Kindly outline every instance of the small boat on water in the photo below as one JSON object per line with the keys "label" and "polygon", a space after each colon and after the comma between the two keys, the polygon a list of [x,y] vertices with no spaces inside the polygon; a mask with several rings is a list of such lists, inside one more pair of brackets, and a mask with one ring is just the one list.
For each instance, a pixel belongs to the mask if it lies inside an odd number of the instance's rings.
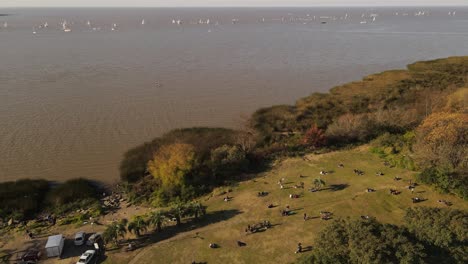
{"label": "small boat on water", "polygon": [[361,21],[360,24],[367,24],[367,21],[363,20],[365,21]]}
{"label": "small boat on water", "polygon": [[68,25],[67,21],[63,21],[62,24],[62,28],[64,32],[71,32],[71,30],[68,26]]}
{"label": "small boat on water", "polygon": [[141,25],[145,25],[146,24],[144,18],[141,22]]}
{"label": "small boat on water", "polygon": [[4,28],[8,28],[8,23],[6,22],[4,22],[3,26]]}

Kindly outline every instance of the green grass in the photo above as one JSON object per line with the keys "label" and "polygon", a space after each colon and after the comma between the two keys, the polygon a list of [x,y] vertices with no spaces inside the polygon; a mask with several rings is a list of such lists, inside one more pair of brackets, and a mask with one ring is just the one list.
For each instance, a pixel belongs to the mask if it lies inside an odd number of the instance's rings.
{"label": "green grass", "polygon": [[[453,208],[468,210],[468,203],[453,196],[439,194],[426,186],[417,187],[414,195],[406,188],[410,179],[414,181],[415,172],[397,168],[390,168],[383,166],[383,162],[376,154],[371,154],[366,147],[358,149],[313,156],[307,161],[300,158],[288,159],[278,163],[271,171],[259,175],[253,180],[242,182],[236,187],[232,187],[233,192],[228,194],[234,198],[229,203],[222,200],[223,196],[214,196],[203,203],[208,206],[208,212],[237,209],[242,212],[229,219],[186,232],[129,254],[109,254],[108,263],[124,263],[133,259],[133,263],[154,263],[154,259],[161,263],[191,263],[192,261],[212,263],[291,263],[299,256],[294,251],[299,241],[305,246],[313,246],[314,237],[328,222],[318,219],[303,220],[304,213],[312,217],[319,216],[319,211],[332,211],[334,218],[345,217],[358,218],[362,215],[369,215],[384,223],[402,224],[405,209],[412,206],[426,206],[439,207],[438,199],[445,199],[453,202]],[[313,193],[306,190],[312,187],[312,181],[320,176],[326,183],[325,189],[333,185],[343,184],[348,187],[341,190],[324,190]],[[246,226],[268,219],[275,226],[261,233],[249,234],[244,233]],[[288,187],[303,181],[306,189],[280,189],[277,183],[281,177],[285,177]],[[297,214],[283,218],[279,212],[287,205],[296,210]],[[411,203],[411,198],[417,196],[429,199],[416,205]],[[401,190],[401,195],[395,196],[389,194],[389,188]],[[356,176],[353,172],[354,168],[365,171],[365,176]],[[298,199],[289,199],[289,193],[304,194]],[[323,176],[319,175],[320,170],[333,170],[333,173]],[[236,240],[247,242],[247,247],[237,247]],[[270,194],[265,197],[257,197],[258,191],[266,191]],[[216,243],[221,246],[217,249],[209,249],[209,243]],[[367,187],[376,189],[376,193],[365,193]],[[385,176],[375,176],[376,171],[382,171]],[[271,203],[279,206],[271,209],[266,208]],[[344,168],[337,168],[338,163],[344,163]],[[394,181],[395,176],[401,177],[402,181]],[[195,232],[199,232],[199,237],[195,237]],[[298,177],[305,174],[305,178]]]}

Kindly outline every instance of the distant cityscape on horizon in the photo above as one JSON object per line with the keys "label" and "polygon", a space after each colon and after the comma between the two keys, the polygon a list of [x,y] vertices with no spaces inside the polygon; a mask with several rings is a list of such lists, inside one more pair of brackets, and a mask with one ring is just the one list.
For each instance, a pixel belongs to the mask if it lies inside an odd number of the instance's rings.
{"label": "distant cityscape on horizon", "polygon": [[398,0],[392,1],[388,0],[384,1],[380,0],[376,1],[370,0],[312,0],[293,0],[289,1],[275,0],[189,0],[158,0],[154,1],[142,0],[70,0],[65,2],[56,0],[44,0],[40,1],[34,0],[4,0],[0,2],[0,7],[93,7],[383,7],[387,6],[418,7],[422,6],[427,7],[436,6],[440,7],[447,6],[468,6],[468,1],[464,0],[451,0],[442,2],[437,0],[410,0],[406,1]]}

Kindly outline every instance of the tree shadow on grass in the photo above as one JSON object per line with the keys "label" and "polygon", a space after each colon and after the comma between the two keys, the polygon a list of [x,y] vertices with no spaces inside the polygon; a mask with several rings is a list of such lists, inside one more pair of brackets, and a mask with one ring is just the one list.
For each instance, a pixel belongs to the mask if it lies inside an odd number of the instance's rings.
{"label": "tree shadow on grass", "polygon": [[127,243],[132,243],[137,247],[135,248],[140,248],[148,246],[170,238],[180,233],[189,231],[216,223],[224,221],[234,217],[242,213],[241,211],[234,209],[229,210],[223,210],[219,211],[211,212],[207,214],[201,218],[197,219],[191,219],[184,223],[182,223],[178,226],[175,225],[166,227],[160,232],[155,232],[148,234],[142,236],[138,238],[125,241]]}
{"label": "tree shadow on grass", "polygon": [[331,185],[327,188],[325,189],[332,191],[340,191],[345,189],[350,186],[348,185],[350,184],[333,184]]}

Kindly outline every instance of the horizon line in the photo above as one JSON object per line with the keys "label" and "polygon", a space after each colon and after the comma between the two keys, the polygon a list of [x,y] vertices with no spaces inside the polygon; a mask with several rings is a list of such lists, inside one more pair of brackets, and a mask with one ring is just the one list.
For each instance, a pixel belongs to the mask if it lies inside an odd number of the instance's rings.
{"label": "horizon line", "polygon": [[189,6],[172,6],[168,5],[154,6],[156,5],[148,6],[137,6],[123,5],[111,6],[107,5],[103,6],[76,5],[64,6],[55,5],[45,6],[0,6],[0,8],[66,8],[130,8],[234,8],[266,8],[289,7],[344,7],[348,8],[363,7],[468,7],[468,3],[466,4],[447,4],[439,5],[441,4],[418,5],[351,5],[310,5],[211,5]]}

